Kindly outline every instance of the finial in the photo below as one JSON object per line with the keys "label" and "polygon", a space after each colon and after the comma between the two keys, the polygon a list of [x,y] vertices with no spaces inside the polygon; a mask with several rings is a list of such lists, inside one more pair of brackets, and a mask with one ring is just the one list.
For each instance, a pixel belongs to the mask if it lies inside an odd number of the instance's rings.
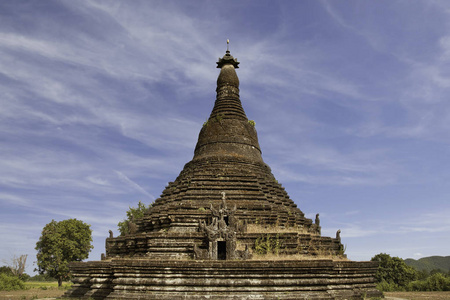
{"label": "finial", "polygon": [[235,58],[230,54],[229,45],[229,39],[227,39],[227,47],[226,54],[221,58],[219,58],[219,60],[217,63],[217,68],[223,68],[221,67],[225,64],[231,64],[236,68],[238,68],[238,65],[239,63],[236,58]]}

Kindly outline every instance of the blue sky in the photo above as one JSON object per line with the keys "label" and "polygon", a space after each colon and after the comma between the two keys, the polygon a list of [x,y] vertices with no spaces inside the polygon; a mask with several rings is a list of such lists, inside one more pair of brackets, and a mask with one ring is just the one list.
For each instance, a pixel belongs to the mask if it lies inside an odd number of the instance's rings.
{"label": "blue sky", "polygon": [[168,182],[173,180],[192,157],[198,133],[213,107],[218,70],[215,63],[225,52],[228,38],[231,52],[239,60],[240,96],[248,117],[255,120],[264,159],[302,211],[311,219],[320,212],[323,235],[333,236],[339,228],[350,260],[368,260],[380,251],[404,258],[417,258],[433,255],[450,255],[450,159],[450,3],[446,1],[388,1],[41,1],[0,1],[0,261],[9,260],[13,255],[29,254],[27,272],[32,273],[36,253],[34,248],[43,227],[52,220],[80,219],[92,225],[94,247],[89,260],[99,260],[109,228],[117,233],[117,223],[124,218],[126,210],[140,201],[150,203],[158,197]]}

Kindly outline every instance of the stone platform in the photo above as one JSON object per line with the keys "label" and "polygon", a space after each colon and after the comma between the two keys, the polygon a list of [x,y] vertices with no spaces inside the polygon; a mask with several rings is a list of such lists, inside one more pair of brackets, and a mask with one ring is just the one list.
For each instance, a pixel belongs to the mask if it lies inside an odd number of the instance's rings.
{"label": "stone platform", "polygon": [[73,288],[65,294],[66,297],[117,299],[299,299],[362,299],[366,297],[378,297],[382,294],[375,289],[373,276],[377,268],[377,264],[372,262],[339,261],[325,260],[242,261],[217,261],[173,260],[169,261],[140,259],[115,259],[107,261],[80,262],[71,264],[71,269],[75,277]]}

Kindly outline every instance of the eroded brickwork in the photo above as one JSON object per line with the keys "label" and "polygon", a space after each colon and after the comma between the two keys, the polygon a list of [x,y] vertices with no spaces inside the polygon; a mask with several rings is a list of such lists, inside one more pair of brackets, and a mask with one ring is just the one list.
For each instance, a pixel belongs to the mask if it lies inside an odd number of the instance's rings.
{"label": "eroded brickwork", "polygon": [[[111,234],[106,240],[106,252],[101,262],[73,263],[71,267],[75,285],[65,296],[100,299],[252,299],[361,299],[365,296],[378,296],[382,295],[374,288],[373,276],[377,265],[369,262],[335,261],[330,257],[344,257],[339,231],[334,238],[321,236],[319,214],[314,221],[305,217],[263,161],[254,122],[247,118],[239,97],[239,80],[235,71],[239,63],[228,51],[219,61],[218,66],[221,70],[217,82],[217,96],[211,115],[200,131],[193,159],[186,164],[174,182],[170,182],[143,218],[135,220],[129,224],[131,229],[127,235],[116,237]],[[264,254],[270,254],[281,258],[264,259]],[[250,259],[259,254],[258,260]]]}

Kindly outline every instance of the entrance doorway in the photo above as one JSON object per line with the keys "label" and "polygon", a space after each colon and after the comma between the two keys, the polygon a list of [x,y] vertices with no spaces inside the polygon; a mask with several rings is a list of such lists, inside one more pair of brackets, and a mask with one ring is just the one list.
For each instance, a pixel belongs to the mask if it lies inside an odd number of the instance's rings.
{"label": "entrance doorway", "polygon": [[218,249],[217,247],[218,260],[226,260],[226,242],[224,241],[218,241],[217,243]]}

